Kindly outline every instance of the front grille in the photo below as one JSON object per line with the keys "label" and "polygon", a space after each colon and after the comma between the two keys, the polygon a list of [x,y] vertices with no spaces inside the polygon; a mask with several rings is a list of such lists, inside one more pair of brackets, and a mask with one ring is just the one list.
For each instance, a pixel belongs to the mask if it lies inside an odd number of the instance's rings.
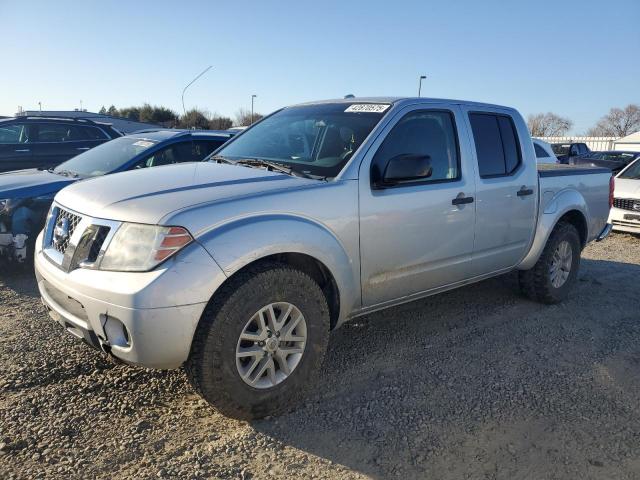
{"label": "front grille", "polygon": [[640,211],[640,200],[636,199],[632,199],[614,198],[614,207],[616,208],[633,211]]}
{"label": "front grille", "polygon": [[[51,246],[56,250],[62,254],[64,254],[69,245],[69,241],[81,219],[81,217],[59,207],[55,221],[53,225],[54,231],[52,238]],[[58,240],[54,230],[59,226],[61,226],[65,218],[68,222],[68,229],[65,236]]]}

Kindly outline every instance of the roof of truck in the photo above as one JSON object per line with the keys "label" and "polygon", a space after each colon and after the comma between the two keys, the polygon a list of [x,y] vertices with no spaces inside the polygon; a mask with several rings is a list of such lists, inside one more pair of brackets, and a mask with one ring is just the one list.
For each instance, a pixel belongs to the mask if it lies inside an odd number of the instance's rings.
{"label": "roof of truck", "polygon": [[512,109],[512,107],[494,104],[464,100],[423,97],[399,97],[384,96],[380,97],[353,97],[305,102],[294,106],[337,103],[353,104],[364,103],[386,103],[390,104],[413,103],[423,103],[427,104],[434,103],[442,103],[461,104],[482,107],[500,108],[507,109]]}

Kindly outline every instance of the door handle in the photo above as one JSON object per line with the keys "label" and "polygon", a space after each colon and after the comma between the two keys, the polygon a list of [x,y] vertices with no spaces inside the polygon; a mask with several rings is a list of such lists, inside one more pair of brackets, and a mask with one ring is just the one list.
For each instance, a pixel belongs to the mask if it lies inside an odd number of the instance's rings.
{"label": "door handle", "polygon": [[457,197],[452,200],[452,204],[454,205],[458,205],[469,204],[474,202],[474,198],[472,197]]}
{"label": "door handle", "polygon": [[88,150],[91,148],[89,147],[78,147],[77,150],[82,151]]}
{"label": "door handle", "polygon": [[521,197],[524,196],[532,195],[534,192],[534,190],[532,189],[528,189],[523,186],[517,193],[517,196]]}
{"label": "door handle", "polygon": [[31,150],[29,149],[16,149],[15,152],[28,152]]}

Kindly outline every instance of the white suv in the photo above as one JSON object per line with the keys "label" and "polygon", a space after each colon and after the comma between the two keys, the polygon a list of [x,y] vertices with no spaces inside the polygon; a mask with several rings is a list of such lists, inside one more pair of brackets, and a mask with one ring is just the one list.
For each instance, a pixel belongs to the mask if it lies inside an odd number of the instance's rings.
{"label": "white suv", "polygon": [[613,224],[613,229],[637,234],[640,233],[640,159],[633,162],[618,174],[615,181],[615,186],[613,207],[610,212],[609,223]]}

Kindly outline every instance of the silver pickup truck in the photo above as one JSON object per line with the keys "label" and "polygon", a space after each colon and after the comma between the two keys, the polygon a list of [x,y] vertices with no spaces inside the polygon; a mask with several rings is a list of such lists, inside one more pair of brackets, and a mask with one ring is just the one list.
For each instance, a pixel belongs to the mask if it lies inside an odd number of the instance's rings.
{"label": "silver pickup truck", "polygon": [[195,390],[223,413],[242,418],[257,418],[290,408],[305,391],[322,361],[331,330],[352,318],[518,269],[524,295],[547,304],[564,300],[576,281],[581,251],[589,241],[604,238],[611,229],[607,222],[613,186],[610,170],[550,165],[538,171],[533,144],[521,115],[511,108],[470,102],[416,98],[354,98],[304,104],[281,109],[231,140],[207,161],[124,173],[80,182],[59,192],[37,243],[35,262],[40,293],[53,318],[73,334],[124,362],[162,369],[184,367]]}

